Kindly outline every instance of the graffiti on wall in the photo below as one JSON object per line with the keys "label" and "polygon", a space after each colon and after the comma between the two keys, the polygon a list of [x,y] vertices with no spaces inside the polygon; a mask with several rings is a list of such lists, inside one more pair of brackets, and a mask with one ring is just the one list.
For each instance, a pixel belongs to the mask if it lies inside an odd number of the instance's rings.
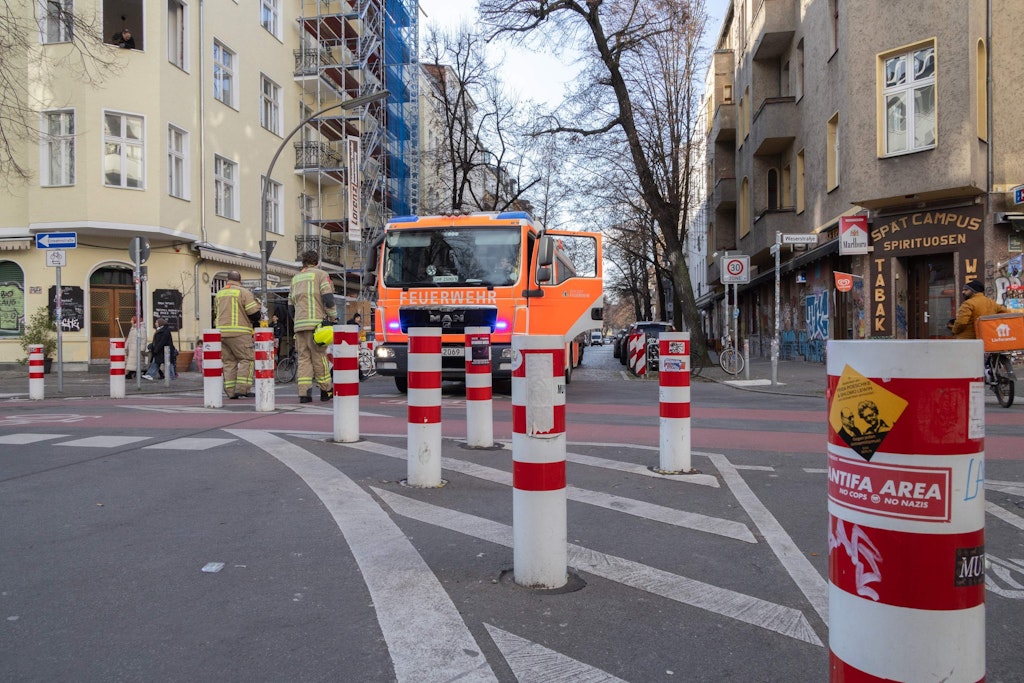
{"label": "graffiti on wall", "polygon": [[823,291],[805,297],[805,317],[809,340],[824,340],[828,338],[828,291]]}

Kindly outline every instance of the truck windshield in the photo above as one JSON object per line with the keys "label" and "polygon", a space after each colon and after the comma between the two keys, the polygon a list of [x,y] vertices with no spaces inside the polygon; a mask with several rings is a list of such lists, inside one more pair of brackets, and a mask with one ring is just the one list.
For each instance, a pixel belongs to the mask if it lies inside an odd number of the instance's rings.
{"label": "truck windshield", "polygon": [[384,241],[383,268],[383,283],[390,287],[443,286],[505,286],[515,284],[520,278],[521,231],[517,228],[460,227],[428,230],[407,229],[390,232]]}

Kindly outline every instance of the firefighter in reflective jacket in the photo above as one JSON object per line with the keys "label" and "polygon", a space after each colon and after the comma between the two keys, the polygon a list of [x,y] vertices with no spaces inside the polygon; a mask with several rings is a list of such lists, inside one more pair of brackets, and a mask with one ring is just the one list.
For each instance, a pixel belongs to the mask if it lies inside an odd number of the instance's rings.
{"label": "firefighter in reflective jacket", "polygon": [[221,332],[222,346],[223,378],[225,392],[230,399],[249,398],[256,396],[252,390],[254,375],[254,353],[253,320],[259,320],[260,305],[250,290],[242,287],[240,273],[232,270],[227,276],[227,283],[215,296],[216,317],[215,326]]}
{"label": "firefighter in reflective jacket", "polygon": [[297,384],[300,403],[311,402],[314,382],[319,386],[321,401],[329,401],[332,397],[332,378],[327,356],[327,345],[320,345],[314,339],[314,330],[325,319],[333,324],[338,320],[333,286],[327,273],[317,267],[319,263],[319,254],[314,249],[301,253],[302,270],[292,278],[288,304],[294,307],[294,326],[298,365]]}

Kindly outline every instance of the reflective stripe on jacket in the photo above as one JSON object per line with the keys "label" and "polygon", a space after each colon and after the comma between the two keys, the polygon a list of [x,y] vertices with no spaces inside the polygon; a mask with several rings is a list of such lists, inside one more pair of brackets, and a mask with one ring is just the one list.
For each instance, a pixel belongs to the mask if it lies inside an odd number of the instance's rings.
{"label": "reflective stripe on jacket", "polygon": [[327,273],[314,267],[297,274],[292,278],[289,299],[290,303],[294,306],[294,331],[305,331],[315,329],[325,316],[336,317],[336,308],[332,306],[325,309],[322,300],[322,294],[333,294],[333,286]]}
{"label": "reflective stripe on jacket", "polygon": [[218,291],[215,297],[216,307],[216,320],[215,325],[221,332],[222,336],[236,336],[253,333],[253,326],[248,316],[259,310],[260,306],[251,292],[230,281],[225,287]]}

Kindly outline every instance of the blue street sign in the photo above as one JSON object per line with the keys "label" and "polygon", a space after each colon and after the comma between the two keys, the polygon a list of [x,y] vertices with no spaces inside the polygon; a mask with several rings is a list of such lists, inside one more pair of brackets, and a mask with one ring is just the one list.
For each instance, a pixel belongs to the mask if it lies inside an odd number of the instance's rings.
{"label": "blue street sign", "polygon": [[77,233],[73,232],[56,232],[54,233],[40,233],[36,234],[36,249],[66,249],[77,248]]}
{"label": "blue street sign", "polygon": [[1020,204],[1024,204],[1024,185],[1013,188],[1014,203],[1019,205]]}

